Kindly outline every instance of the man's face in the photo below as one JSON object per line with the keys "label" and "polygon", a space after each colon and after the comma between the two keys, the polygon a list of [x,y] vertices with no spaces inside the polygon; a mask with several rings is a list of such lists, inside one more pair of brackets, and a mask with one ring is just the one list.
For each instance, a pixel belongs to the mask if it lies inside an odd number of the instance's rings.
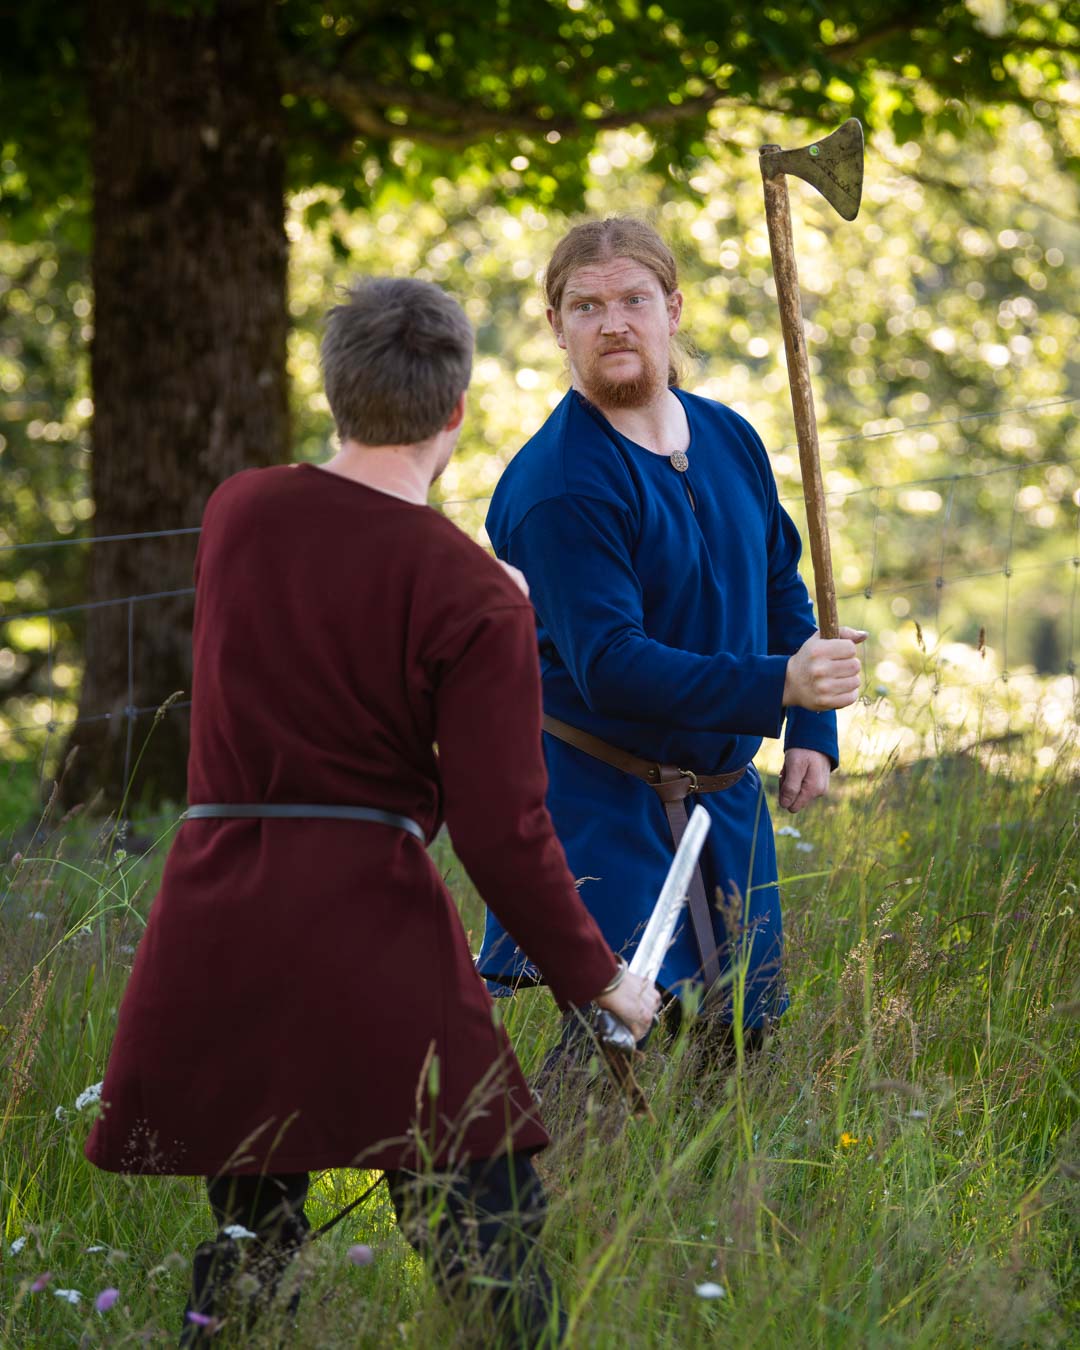
{"label": "man's face", "polygon": [[677,331],[681,314],[682,297],[678,291],[667,297],[656,275],[650,269],[628,258],[615,258],[609,261],[577,268],[569,276],[558,311],[546,311],[560,347],[567,351],[574,385],[600,408],[638,408],[652,402],[667,386],[669,338]]}

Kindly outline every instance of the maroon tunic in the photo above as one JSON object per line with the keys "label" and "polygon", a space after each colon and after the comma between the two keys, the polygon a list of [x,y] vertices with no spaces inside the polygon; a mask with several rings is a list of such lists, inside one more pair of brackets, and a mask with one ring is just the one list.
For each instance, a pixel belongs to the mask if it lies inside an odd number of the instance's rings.
{"label": "maroon tunic", "polygon": [[[102,1093],[105,1110],[87,1142],[87,1157],[109,1171],[166,1173],[294,1172],[340,1166],[439,1166],[548,1142],[526,1084],[475,967],[452,899],[421,842],[398,828],[349,820],[188,820],[176,836],[125,995]],[[587,1003],[612,976],[615,960],[580,901],[546,810],[535,627],[530,604],[495,562],[436,512],[305,465],[243,472],[224,484],[208,503],[198,556],[189,798],[192,803],[325,803],[375,807],[413,817],[432,837],[445,818],[458,856],[486,902],[544,973],[560,1003]]]}

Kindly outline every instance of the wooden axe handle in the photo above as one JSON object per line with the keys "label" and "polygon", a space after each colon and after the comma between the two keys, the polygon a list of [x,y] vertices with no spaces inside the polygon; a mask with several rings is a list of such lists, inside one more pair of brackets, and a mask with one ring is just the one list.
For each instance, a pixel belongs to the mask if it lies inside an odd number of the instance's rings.
{"label": "wooden axe handle", "polygon": [[821,473],[817,430],[792,232],[789,198],[785,175],[779,172],[773,177],[763,176],[766,215],[781,322],[786,351],[788,374],[800,460],[809,538],[815,583],[818,623],[823,638],[838,637],[838,618],[824,490]]}

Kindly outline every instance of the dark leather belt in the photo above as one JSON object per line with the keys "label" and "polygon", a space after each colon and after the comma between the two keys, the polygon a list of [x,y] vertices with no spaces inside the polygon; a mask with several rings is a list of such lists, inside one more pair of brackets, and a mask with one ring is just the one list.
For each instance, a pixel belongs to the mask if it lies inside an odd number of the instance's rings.
{"label": "dark leather belt", "polygon": [[304,804],[198,804],[187,807],[184,819],[220,819],[237,818],[357,820],[400,828],[425,843],[425,832],[418,822],[405,816],[372,808],[340,805]]}
{"label": "dark leather belt", "polygon": [[[543,716],[543,730],[555,738],[647,783],[663,801],[674,845],[677,850],[686,826],[688,817],[685,807],[680,805],[689,795],[723,791],[737,783],[744,775],[748,766],[720,775],[704,775],[673,765],[643,759],[548,715]],[[702,964],[701,968],[707,990],[719,979],[720,971],[717,946],[699,862],[691,878],[688,899],[691,921]]]}

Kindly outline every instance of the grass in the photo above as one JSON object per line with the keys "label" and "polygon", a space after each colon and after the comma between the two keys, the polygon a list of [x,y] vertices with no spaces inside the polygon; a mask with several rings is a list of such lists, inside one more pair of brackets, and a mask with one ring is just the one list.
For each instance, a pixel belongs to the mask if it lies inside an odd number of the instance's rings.
{"label": "grass", "polygon": [[[552,1204],[544,1250],[565,1298],[575,1347],[1080,1346],[1078,1051],[1078,776],[1066,760],[1036,782],[1017,758],[993,773],[963,755],[847,783],[777,840],[785,889],[792,1009],[762,1055],[725,1071],[693,1028],[646,1058],[639,1073],[656,1119],[627,1119],[609,1086],[570,1081],[544,1101],[556,1142],[540,1161]],[[136,822],[137,842],[78,819],[42,828],[4,867],[0,930],[0,1238],[0,1344],[6,1347],[117,1346],[175,1340],[192,1247],[212,1230],[201,1187],[194,1180],[121,1178],[94,1171],[80,1151],[95,1107],[74,1108],[79,1093],[102,1077],[119,997],[163,861],[173,819]],[[306,1255],[306,1286],[294,1343],[305,1346],[454,1346],[478,1342],[439,1301],[421,1266],[397,1232],[382,1188]],[[526,1071],[535,1072],[558,1029],[558,1015],[544,990],[500,1003]],[[308,1213],[319,1223],[369,1183],[366,1173],[337,1172],[319,1178]],[[443,840],[439,859],[475,936],[483,913]],[[276,1346],[278,1328],[268,1321],[238,1345]],[[354,1242],[374,1247],[375,1261],[359,1267],[347,1255]],[[99,1314],[92,1301],[107,1286],[121,1291],[115,1306]],[[78,1307],[53,1295],[54,1288],[80,1290]],[[45,1270],[53,1280],[38,1293],[30,1285]]]}

